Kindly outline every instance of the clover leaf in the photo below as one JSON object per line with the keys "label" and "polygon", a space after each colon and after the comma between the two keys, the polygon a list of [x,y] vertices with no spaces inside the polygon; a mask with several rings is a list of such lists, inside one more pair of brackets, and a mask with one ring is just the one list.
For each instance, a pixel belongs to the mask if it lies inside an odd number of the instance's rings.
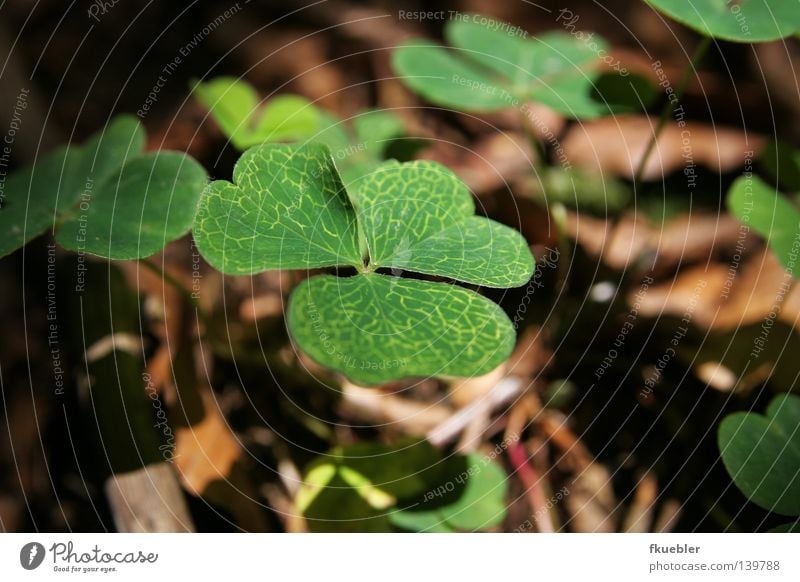
{"label": "clover leaf", "polygon": [[725,467],[739,489],[754,502],[769,510],[783,515],[800,516],[800,397],[789,393],[774,397],[768,406],[765,415],[749,412],[740,412],[727,416],[719,426],[718,441]]}
{"label": "clover leaf", "polygon": [[311,137],[319,131],[323,113],[310,101],[298,95],[278,95],[262,106],[262,101],[254,88],[248,82],[232,77],[220,77],[204,83],[196,83],[193,91],[198,100],[206,107],[225,135],[237,149],[242,150],[262,143],[301,140]]}
{"label": "clover leaf", "polygon": [[206,107],[224,134],[238,150],[243,151],[255,145],[284,142],[321,142],[329,147],[345,185],[363,176],[383,161],[387,145],[404,133],[404,125],[401,119],[387,110],[365,110],[346,122],[326,112],[301,96],[293,95],[279,95],[263,103],[254,87],[243,80],[230,77],[220,77],[204,83],[196,82],[193,91],[198,100]]}
{"label": "clover leaf", "polygon": [[470,376],[486,373],[506,359],[514,346],[514,330],[506,314],[496,305],[473,291],[442,283],[396,277],[402,271],[441,276],[478,285],[501,288],[524,285],[533,273],[533,258],[523,238],[515,230],[474,214],[474,203],[468,190],[450,170],[434,162],[384,163],[358,181],[348,192],[342,183],[328,148],[320,143],[300,145],[265,144],[246,151],[235,166],[233,182],[213,181],[204,191],[193,232],[199,249],[212,266],[227,274],[251,274],[270,269],[308,269],[336,266],[353,266],[361,273],[353,277],[315,276],[297,287],[290,298],[287,319],[289,330],[296,344],[316,361],[368,386],[410,376]]}
{"label": "clover leaf", "polygon": [[753,229],[765,238],[769,246],[788,273],[797,278],[800,265],[800,209],[786,197],[777,194],[774,188],[755,176],[742,176],[735,181],[728,192],[727,203],[730,210],[742,223]]}
{"label": "clover leaf", "polygon": [[131,116],[120,116],[81,146],[66,146],[46,155],[33,166],[10,176],[5,185],[0,213],[0,256],[6,255],[53,227],[57,227],[56,241],[65,248],[114,259],[134,259],[150,256],[187,232],[193,223],[196,204],[206,182],[206,171],[194,160],[182,153],[168,152],[143,153],[145,135],[138,121]]}
{"label": "clover leaf", "polygon": [[800,31],[800,11],[795,0],[708,0],[645,0],[651,5],[670,17],[704,35],[736,42],[752,43],[770,41],[793,35]]}
{"label": "clover leaf", "polygon": [[444,461],[438,484],[410,504],[390,514],[390,520],[396,527],[409,531],[444,532],[459,531],[474,531],[491,528],[502,522],[506,514],[507,476],[500,466],[486,457],[474,453],[464,456],[453,456]]}
{"label": "clover leaf", "polygon": [[304,515],[310,531],[391,531],[395,530],[437,532],[474,531],[491,528],[505,517],[506,476],[502,469],[487,457],[475,454],[444,456],[426,441],[405,440],[392,446],[370,443],[362,443],[336,448],[310,465],[305,473],[304,481],[295,498],[296,508]]}
{"label": "clover leaf", "polygon": [[405,128],[401,119],[389,111],[381,110],[366,110],[351,119],[348,124],[328,114],[323,114],[323,128],[313,139],[327,145],[331,151],[343,181],[348,187],[384,161],[387,148],[395,139],[403,135]]}
{"label": "clover leaf", "polygon": [[[400,46],[393,54],[393,66],[408,86],[426,99],[436,104],[466,111],[487,112],[516,107],[527,101],[542,103],[572,118],[591,118],[617,111],[630,111],[630,92],[641,88],[641,78],[632,79],[631,90],[622,90],[618,82],[612,82],[606,77],[603,84],[597,86],[599,58],[609,50],[606,41],[594,34],[571,35],[564,32],[552,32],[529,38],[519,30],[505,23],[468,14],[445,25],[445,37],[452,48],[447,48],[430,41],[415,38]],[[619,110],[614,102],[615,96],[623,96],[625,101]],[[611,96],[599,95],[605,86],[613,88]]]}

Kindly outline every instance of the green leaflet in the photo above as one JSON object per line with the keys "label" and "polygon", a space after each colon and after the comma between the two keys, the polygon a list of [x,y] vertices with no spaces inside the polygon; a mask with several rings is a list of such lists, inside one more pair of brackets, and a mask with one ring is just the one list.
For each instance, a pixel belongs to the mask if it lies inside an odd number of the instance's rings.
{"label": "green leaflet", "polygon": [[789,393],[774,397],[766,409],[766,416],[749,412],[735,413],[726,417],[720,425],[718,436],[718,442],[724,464],[739,489],[754,502],[771,511],[785,515],[800,516],[800,397]]}
{"label": "green leaflet", "polygon": [[57,241],[66,248],[114,259],[131,259],[149,256],[188,231],[193,221],[195,206],[206,180],[206,173],[198,163],[183,154],[168,152],[143,154],[145,136],[139,121],[130,116],[120,116],[81,146],[70,145],[45,156],[33,166],[11,175],[5,185],[3,205],[0,214],[0,257],[9,253],[58,224]]}
{"label": "green leaflet", "polygon": [[299,347],[322,365],[338,370],[358,384],[373,385],[408,376],[475,376],[487,373],[508,358],[514,346],[515,336],[512,324],[506,315],[497,305],[478,294],[452,285],[372,274],[364,274],[346,278],[323,275],[308,279],[295,289],[290,299],[287,317],[289,330]]}
{"label": "green leaflet", "polygon": [[270,269],[305,269],[341,265],[361,265],[362,261],[356,236],[355,215],[327,148],[319,143],[299,146],[265,144],[250,149],[242,155],[235,166],[232,183],[225,181],[215,181],[209,184],[202,196],[194,229],[194,235],[199,249],[208,262],[220,271],[230,274],[250,274]]}
{"label": "green leaflet", "polygon": [[280,95],[270,99],[263,107],[257,91],[248,82],[232,77],[220,77],[207,82],[194,84],[194,92],[199,101],[207,108],[225,135],[237,149],[242,150],[261,143],[301,140],[309,139],[319,131],[322,120],[322,113],[311,101],[296,95]]}
{"label": "green leaflet", "polygon": [[517,231],[485,218],[474,216],[474,204],[470,192],[452,171],[434,162],[418,161],[401,164],[390,162],[378,168],[357,184],[356,204],[359,223],[365,235],[371,264],[374,268],[389,267],[441,276],[486,286],[503,288],[521,286],[530,279],[533,269],[533,259],[525,241]]}
{"label": "green leaflet", "polygon": [[687,26],[705,35],[732,41],[750,43],[775,40],[796,34],[800,29],[800,12],[796,0],[740,0],[735,2],[731,0],[645,0],[650,4],[665,14]]}
{"label": "green leaflet", "polygon": [[[404,44],[393,53],[393,65],[408,86],[433,103],[467,111],[485,112],[520,106],[527,101],[543,103],[564,114],[577,119],[596,117],[614,112],[632,110],[630,92],[644,91],[641,79],[629,80],[619,75],[619,82],[596,86],[598,61],[608,48],[604,40],[593,34],[584,34],[579,37],[562,32],[553,32],[530,38],[521,36],[520,31],[502,22],[485,23],[486,19],[465,14],[463,19],[449,21],[445,28],[445,37],[453,48],[446,48],[432,42],[416,39]],[[607,87],[614,89],[610,94],[599,94]],[[618,104],[615,99],[621,93],[625,101]],[[620,84],[625,84],[626,91],[620,92]],[[649,93],[642,98],[646,101],[650,97]]]}
{"label": "green leaflet", "polygon": [[728,192],[727,202],[730,212],[744,224],[755,230],[765,238],[769,246],[788,273],[797,278],[800,271],[800,210],[785,197],[777,194],[774,189],[756,176],[744,176],[737,179]]}
{"label": "green leaflet", "polygon": [[82,146],[71,145],[60,148],[38,159],[34,165],[13,174],[7,180],[3,190],[4,197],[0,214],[0,257],[9,254],[54,226],[60,214],[78,203],[82,193],[121,167],[127,158],[132,158],[140,154],[144,147],[144,133],[136,120],[128,115],[117,118],[103,130],[94,135]]}
{"label": "green leaflet", "polygon": [[506,476],[502,469],[488,458],[473,454],[467,456],[453,455],[446,458],[427,442],[406,440],[392,446],[364,443],[337,448],[317,460],[306,470],[303,484],[295,498],[296,507],[305,517],[310,530],[318,532],[365,531],[436,531],[451,532],[455,530],[476,531],[494,526],[505,517]]}
{"label": "green leaflet", "polygon": [[188,232],[193,224],[196,203],[207,182],[205,169],[187,155],[175,152],[163,151],[143,155],[129,161],[122,167],[92,188],[85,202],[68,214],[56,236],[57,243],[69,250],[80,251],[117,260],[136,259],[151,256]]}

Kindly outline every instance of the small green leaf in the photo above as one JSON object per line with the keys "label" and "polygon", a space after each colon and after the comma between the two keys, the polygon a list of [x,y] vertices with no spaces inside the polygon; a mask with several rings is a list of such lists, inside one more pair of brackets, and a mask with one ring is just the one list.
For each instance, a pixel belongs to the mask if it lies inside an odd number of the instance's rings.
{"label": "small green leaf", "polygon": [[775,40],[795,34],[800,30],[800,12],[796,0],[645,0],[650,4],[662,12],[681,23],[705,35],[737,42],[753,43]]}
{"label": "small green leaf", "polygon": [[736,180],[728,192],[727,204],[732,214],[742,222],[763,236],[778,259],[790,275],[797,276],[800,259],[800,210],[784,197],[776,193],[774,188],[755,176],[743,176]]}
{"label": "small green leaf", "polygon": [[486,457],[453,455],[443,460],[441,453],[427,442],[405,440],[392,446],[370,443],[363,443],[337,448],[316,461],[306,470],[303,484],[295,497],[295,507],[305,516],[311,531],[391,531],[393,526],[402,530],[450,532],[457,530],[477,531],[497,525],[505,517],[506,476],[499,466]]}
{"label": "small green leaf", "polygon": [[571,167],[567,169],[552,167],[538,171],[531,194],[535,198],[548,206],[555,203],[561,203],[576,209],[581,212],[605,216],[621,211],[629,205],[633,197],[630,188],[619,179],[607,173]]}
{"label": "small green leaf", "polygon": [[[566,115],[576,118],[591,118],[617,111],[615,101],[602,102],[594,98],[592,90],[598,75],[596,68],[600,57],[608,48],[604,40],[597,35],[584,33],[580,37],[561,32],[548,33],[532,38],[523,37],[518,30],[504,23],[467,15],[446,25],[445,36],[454,48],[450,50],[423,40],[412,40],[399,47],[393,55],[393,66],[412,89],[434,103],[467,111],[485,112],[520,106],[528,100],[545,104]],[[621,106],[620,111],[630,111],[630,101]]]}
{"label": "small green leaf", "polygon": [[356,236],[355,215],[327,147],[320,144],[297,146],[266,144],[249,149],[241,156],[234,169],[233,182],[213,181],[205,190],[200,202],[194,233],[199,250],[211,265],[226,274],[250,274],[270,269],[305,269],[341,265],[361,265],[362,261]]}
{"label": "small green leaf", "polygon": [[406,508],[392,513],[389,519],[397,526],[405,530],[434,532],[439,531],[476,531],[493,527],[502,522],[506,515],[507,476],[499,465],[487,458],[473,453],[464,457],[456,456],[448,458],[441,471],[440,484],[431,488],[418,500]]}
{"label": "small green leaf", "polygon": [[511,353],[515,340],[514,329],[506,314],[494,303],[472,291],[444,284],[372,274],[345,278],[324,275],[308,279],[295,289],[290,298],[287,317],[289,330],[298,346],[320,364],[340,372],[358,384],[375,385],[398,379],[417,376],[475,376],[487,373],[504,361]]}
{"label": "small green leaf", "polygon": [[468,189],[452,171],[435,162],[418,161],[402,164],[387,162],[357,183],[356,205],[359,223],[365,237],[371,264],[374,268],[387,267],[443,276],[462,281],[493,287],[505,288],[524,285],[533,273],[533,259],[525,241],[517,231],[485,218],[474,216],[474,203]]}
{"label": "small green leaf", "polygon": [[314,136],[314,140],[326,144],[330,148],[342,180],[349,190],[355,191],[357,182],[383,162],[386,150],[393,140],[404,133],[404,125],[401,119],[389,111],[375,110],[367,110],[354,117],[348,124],[327,114],[323,115],[324,129]]}
{"label": "small green leaf", "polygon": [[427,489],[442,455],[426,441],[405,439],[392,446],[373,443],[362,443],[336,448],[312,463],[306,470],[302,485],[295,496],[295,508],[304,515],[311,531],[320,532],[365,531],[392,531],[387,515],[398,499],[417,496]]}
{"label": "small green leaf", "polygon": [[207,181],[206,171],[194,159],[182,153],[164,151],[142,155],[127,162],[123,167],[85,191],[82,204],[67,215],[57,234],[56,241],[68,250],[82,251],[99,256],[118,260],[135,259],[151,256],[189,231],[192,225],[198,199]]}
{"label": "small green leaf", "polygon": [[352,122],[357,143],[363,144],[366,151],[375,153],[375,159],[380,159],[391,141],[403,135],[405,131],[405,126],[402,120],[390,111],[382,110],[367,110],[355,117]]}
{"label": "small green leaf", "polygon": [[800,515],[800,396],[785,394],[774,398],[767,407],[766,416],[748,412],[735,413],[725,418],[719,428],[718,441],[725,467],[740,490],[755,503],[771,511],[785,515]]}
{"label": "small green leaf", "polygon": [[514,105],[515,97],[502,87],[503,81],[481,66],[471,63],[455,52],[429,41],[418,39],[408,41],[398,47],[392,55],[393,66],[406,84],[417,93],[433,103],[446,107],[468,111],[489,112],[504,109]]}
{"label": "small green leaf", "polygon": [[35,164],[10,176],[3,189],[3,197],[0,206],[0,257],[5,256],[51,228],[58,222],[60,214],[79,204],[82,195],[90,196],[93,189],[122,167],[126,162],[139,156],[144,148],[145,137],[139,121],[130,116],[121,116],[114,119],[107,127],[93,135],[83,146],[70,145],[60,148],[38,160]]}
{"label": "small green leaf", "polygon": [[231,77],[220,77],[204,83],[197,83],[194,88],[194,92],[200,102],[207,108],[224,133],[237,149],[242,150],[262,143],[302,140],[308,139],[320,130],[321,112],[315,105],[305,98],[295,95],[280,95],[271,99],[262,107],[258,93],[250,84],[243,80]]}

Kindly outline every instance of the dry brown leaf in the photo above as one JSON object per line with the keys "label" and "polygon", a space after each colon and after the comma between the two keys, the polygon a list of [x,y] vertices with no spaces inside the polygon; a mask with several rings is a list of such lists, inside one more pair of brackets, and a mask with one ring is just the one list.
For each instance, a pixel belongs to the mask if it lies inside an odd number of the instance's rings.
{"label": "dry brown leaf", "polygon": [[479,195],[488,193],[498,189],[509,189],[508,183],[531,172],[535,162],[526,138],[522,134],[510,132],[511,133],[495,133],[482,138],[470,149],[448,144],[440,144],[436,147],[425,151],[424,157],[447,165],[461,178],[474,193]]}
{"label": "dry brown leaf", "polygon": [[242,452],[238,441],[220,412],[209,389],[204,388],[200,390],[204,408],[204,416],[199,422],[187,427],[177,428],[176,433],[176,445],[174,459],[183,487],[195,495],[201,495],[212,482],[219,480],[225,480],[230,474],[233,466],[240,457]]}
{"label": "dry brown leaf", "polygon": [[[576,240],[591,256],[600,257],[607,265],[620,270],[630,267],[644,256],[657,267],[665,269],[679,264],[709,259],[718,254],[727,253],[734,247],[741,232],[741,225],[733,216],[699,212],[680,215],[663,224],[656,224],[643,214],[629,211],[617,219],[603,219],[573,212],[568,212],[566,229],[568,235]],[[746,245],[750,239],[749,235],[743,239]]]}
{"label": "dry brown leaf", "polygon": [[622,526],[622,531],[633,533],[643,533],[648,532],[653,519],[654,506],[658,496],[658,485],[655,476],[650,473],[646,473],[641,479],[637,487],[631,504],[625,516]]}
{"label": "dry brown leaf", "polygon": [[[655,180],[682,168],[690,161],[721,173],[731,171],[742,165],[748,156],[744,152],[758,152],[764,146],[764,137],[734,129],[697,122],[688,122],[682,127],[675,121],[666,124],[648,160],[643,176],[644,180]],[[619,115],[572,126],[563,140],[563,147],[570,162],[577,166],[597,171],[605,171],[629,178],[633,177],[658,124],[658,120],[650,117],[629,115]]]}
{"label": "dry brown leaf", "polygon": [[504,363],[485,375],[472,378],[459,379],[451,383],[449,387],[449,398],[456,408],[461,408],[487,395],[494,387],[506,374],[507,364]]}
{"label": "dry brown leaf", "polygon": [[366,388],[344,381],[342,385],[342,393],[341,412],[343,416],[373,423],[390,425],[394,428],[408,434],[421,435],[426,433],[446,420],[452,415],[453,411],[450,407],[442,404],[417,402],[413,400],[392,394],[387,394],[376,388]]}
{"label": "dry brown leaf", "polygon": [[565,506],[571,517],[568,527],[575,532],[592,532],[609,533],[617,530],[613,513],[616,506],[616,499],[611,483],[611,477],[609,471],[601,464],[592,462],[579,473],[568,487],[569,493],[564,499]]}
{"label": "dry brown leaf", "polygon": [[[765,250],[746,259],[737,271],[727,264],[717,263],[696,266],[685,269],[673,280],[649,288],[647,293],[639,298],[641,315],[652,317],[662,314],[681,316],[686,310],[689,301],[695,296],[697,305],[693,312],[693,322],[703,327],[719,330],[729,330],[763,321],[774,309],[779,308],[778,319],[800,331],[800,288],[782,268],[772,253]],[[700,280],[706,285],[699,293],[694,292]]]}

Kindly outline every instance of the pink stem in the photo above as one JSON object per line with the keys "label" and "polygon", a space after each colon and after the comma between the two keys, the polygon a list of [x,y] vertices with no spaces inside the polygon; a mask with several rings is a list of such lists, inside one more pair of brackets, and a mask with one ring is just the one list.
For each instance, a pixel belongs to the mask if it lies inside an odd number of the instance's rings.
{"label": "pink stem", "polygon": [[554,529],[547,505],[547,501],[541,485],[541,480],[529,460],[526,450],[521,442],[517,441],[508,448],[508,455],[518,475],[526,489],[526,493],[533,512],[533,518],[539,532],[546,533],[553,533]]}

